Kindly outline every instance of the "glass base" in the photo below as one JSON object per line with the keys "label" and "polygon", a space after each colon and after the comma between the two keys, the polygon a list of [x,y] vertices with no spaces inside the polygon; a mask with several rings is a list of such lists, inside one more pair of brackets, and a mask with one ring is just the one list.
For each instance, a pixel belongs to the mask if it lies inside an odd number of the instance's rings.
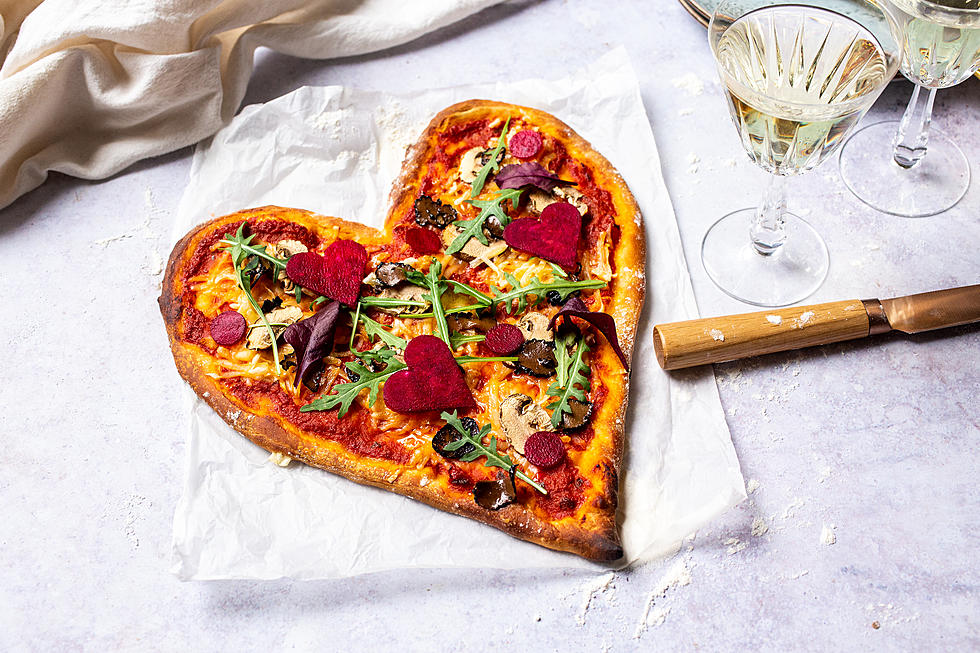
{"label": "glass base", "polygon": [[714,283],[727,294],[741,301],[758,306],[775,307],[789,305],[800,301],[811,295],[823,282],[829,269],[829,254],[823,239],[805,220],[789,213],[784,214],[787,240],[770,255],[759,254],[749,238],[749,229],[755,218],[756,208],[737,210],[721,218],[707,231],[702,244],[701,258],[705,269]]}
{"label": "glass base", "polygon": [[893,160],[893,142],[900,121],[887,121],[870,125],[853,134],[843,145],[840,155],[840,172],[846,186],[858,199],[881,212],[902,217],[927,217],[941,213],[953,207],[964,197],[970,184],[970,168],[967,158],[956,144],[940,132],[930,129],[926,155],[912,168],[902,168]]}

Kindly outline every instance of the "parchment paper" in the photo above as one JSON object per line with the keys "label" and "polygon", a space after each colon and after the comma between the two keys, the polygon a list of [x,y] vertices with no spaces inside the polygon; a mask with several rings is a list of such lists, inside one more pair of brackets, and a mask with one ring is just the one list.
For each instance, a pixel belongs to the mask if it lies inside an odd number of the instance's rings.
{"label": "parchment paper", "polygon": [[[624,176],[643,212],[647,238],[647,298],[636,343],[627,431],[627,455],[621,479],[621,528],[627,561],[641,563],[671,551],[686,536],[745,497],[744,485],[711,369],[668,375],[657,366],[652,345],[653,324],[698,316],[670,200],[661,175],[657,150],[629,58],[621,47],[571,77],[553,81],[533,80],[422,91],[402,96],[340,87],[305,87],[263,105],[250,106],[196,151],[187,188],[179,206],[173,240],[212,216],[267,204],[298,207],[382,227],[390,188],[406,150],[434,114],[452,103],[476,97],[533,106],[556,115],[593,144]],[[605,567],[514,539],[499,531],[388,492],[366,487],[295,462],[283,469],[268,461],[269,454],[232,430],[188,388],[187,409],[191,413],[185,486],[174,520],[175,574],[184,579],[340,577],[394,568],[472,566],[506,568],[574,567],[601,570]]]}

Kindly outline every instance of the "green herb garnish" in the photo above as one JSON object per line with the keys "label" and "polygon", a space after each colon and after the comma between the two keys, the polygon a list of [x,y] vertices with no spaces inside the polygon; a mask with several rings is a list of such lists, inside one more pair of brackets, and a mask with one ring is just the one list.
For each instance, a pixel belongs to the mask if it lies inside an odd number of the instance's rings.
{"label": "green herb garnish", "polygon": [[503,273],[512,288],[505,292],[495,287],[491,288],[494,303],[504,303],[507,313],[513,313],[516,305],[516,311],[522,311],[527,308],[529,301],[528,297],[534,297],[530,304],[537,304],[547,299],[548,293],[553,291],[558,294],[559,301],[564,302],[570,294],[578,290],[593,289],[599,289],[607,286],[606,281],[598,280],[572,281],[564,276],[545,282],[537,277],[524,286],[510,273]]}
{"label": "green herb garnish", "polygon": [[482,190],[490,173],[499,171],[498,157],[505,147],[510,118],[508,117],[499,137],[497,146],[492,150],[488,161],[482,167],[473,181],[470,196],[471,199],[477,197]]}
{"label": "green herb garnish", "polygon": [[243,222],[234,236],[230,234],[225,234],[225,238],[219,242],[226,245],[225,249],[230,251],[233,259],[240,261],[249,256],[256,256],[272,264],[277,270],[284,270],[286,266],[286,260],[278,258],[270,254],[265,251],[265,246],[255,246],[251,244],[254,234],[244,238],[244,228],[247,223]]}
{"label": "green herb garnish", "polygon": [[431,303],[433,316],[436,322],[436,330],[437,334],[447,345],[451,346],[450,336],[445,313],[441,300],[442,294],[446,286],[441,277],[442,265],[437,259],[433,258],[427,274],[425,277],[426,287],[428,290],[427,297]]}
{"label": "green herb garnish", "polygon": [[328,410],[339,406],[338,417],[343,417],[359,394],[365,389],[369,390],[368,404],[372,406],[376,402],[382,383],[396,372],[406,368],[406,364],[390,356],[387,366],[381,371],[372,371],[359,362],[352,361],[345,364],[348,374],[352,373],[359,380],[335,385],[331,394],[325,395],[302,407],[301,412]]}
{"label": "green herb garnish", "polygon": [[264,327],[268,329],[272,346],[272,351],[276,374],[280,375],[282,370],[280,364],[276,333],[252,293],[252,281],[258,269],[260,258],[274,264],[276,270],[285,268],[285,262],[265,252],[265,246],[255,246],[251,244],[254,234],[247,237],[243,236],[245,224],[243,221],[235,235],[226,234],[224,239],[219,242],[226,244],[225,250],[229,251],[239,287],[245,294],[254,311],[258,316]]}
{"label": "green herb garnish", "polygon": [[369,339],[378,338],[387,346],[400,351],[403,351],[407,345],[407,340],[392,333],[378,322],[362,314],[359,321],[364,325],[365,333]]}
{"label": "green herb garnish", "polygon": [[465,200],[480,209],[478,216],[472,219],[455,221],[453,224],[460,228],[460,232],[446,250],[446,254],[453,254],[461,250],[471,238],[475,238],[484,245],[489,245],[488,239],[483,232],[483,228],[488,217],[495,216],[503,227],[510,223],[510,218],[503,209],[503,202],[510,200],[513,208],[524,190],[521,189],[506,189],[498,192],[491,200]]}
{"label": "green herb garnish", "polygon": [[[574,331],[557,340],[556,357],[558,363],[556,380],[548,387],[546,394],[557,399],[546,407],[553,411],[551,417],[552,427],[557,429],[564,413],[572,413],[568,403],[572,399],[586,402],[586,393],[592,389],[588,377],[589,367],[583,360],[584,354],[589,351],[584,334],[577,336]],[[574,347],[574,353],[570,352],[570,347]]]}
{"label": "green herb garnish", "polygon": [[485,457],[484,466],[501,468],[508,472],[512,472],[542,494],[547,495],[546,489],[515,468],[516,464],[506,455],[498,452],[496,436],[492,434],[488,445],[483,445],[483,438],[491,432],[491,425],[484,425],[475,438],[457,416],[457,411],[452,413],[442,412],[441,417],[457,431],[461,437],[445,445],[443,449],[452,452],[468,444],[474,448],[459,459],[464,462],[471,462],[481,457]]}

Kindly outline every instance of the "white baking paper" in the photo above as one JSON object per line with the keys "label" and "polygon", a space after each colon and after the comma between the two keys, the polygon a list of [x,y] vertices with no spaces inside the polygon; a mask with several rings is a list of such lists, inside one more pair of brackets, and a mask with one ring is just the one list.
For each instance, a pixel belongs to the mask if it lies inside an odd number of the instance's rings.
{"label": "white baking paper", "polygon": [[[195,152],[189,183],[179,206],[174,240],[209,217],[267,204],[298,207],[382,227],[389,191],[408,146],[436,112],[455,102],[477,97],[533,106],[556,115],[593,144],[621,172],[636,197],[644,217],[647,239],[647,298],[640,325],[632,375],[625,462],[621,478],[621,530],[628,562],[641,563],[671,551],[683,538],[745,497],[744,485],[711,369],[666,374],[657,365],[652,344],[653,324],[698,316],[672,207],[661,174],[657,150],[629,58],[621,47],[571,77],[552,81],[535,80],[458,87],[400,95],[338,87],[305,87],[266,104],[249,107]],[[175,573],[182,579],[274,578],[330,578],[405,567],[604,568],[599,565],[520,541],[486,526],[371,487],[365,487],[295,462],[283,469],[268,461],[269,454],[236,433],[188,389],[190,420],[185,488],[176,510],[174,526]]]}

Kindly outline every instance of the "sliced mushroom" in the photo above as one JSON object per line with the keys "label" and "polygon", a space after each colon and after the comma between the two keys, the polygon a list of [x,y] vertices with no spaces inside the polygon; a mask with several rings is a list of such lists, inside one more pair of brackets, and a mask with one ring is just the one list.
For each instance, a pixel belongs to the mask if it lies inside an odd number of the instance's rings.
{"label": "sliced mushroom", "polygon": [[414,206],[415,220],[418,225],[423,226],[431,226],[442,229],[458,219],[458,215],[455,209],[452,205],[445,204],[426,195],[422,195],[415,200]]}
{"label": "sliced mushroom", "polygon": [[406,281],[408,277],[408,271],[413,268],[403,263],[393,262],[384,262],[377,266],[375,273],[375,278],[382,287],[393,288]]}
{"label": "sliced mushroom", "polygon": [[593,407],[591,402],[577,400],[573,398],[569,400],[568,405],[571,410],[571,413],[563,413],[560,424],[560,428],[567,430],[577,429],[585,425],[590,419]]}
{"label": "sliced mushroom", "polygon": [[524,447],[528,437],[532,434],[539,431],[551,431],[551,424],[550,417],[546,411],[529,396],[520,393],[516,393],[505,398],[500,407],[500,420],[501,426],[510,443],[519,453],[524,454]]}
{"label": "sliced mushroom", "polygon": [[[407,282],[393,288],[383,287],[376,297],[383,298],[427,302],[426,289]],[[425,312],[428,308],[428,305],[424,306],[414,306],[374,307],[379,310],[391,314],[398,315]]]}
{"label": "sliced mushroom", "polygon": [[[266,314],[266,318],[270,324],[282,324],[287,326],[276,326],[272,327],[277,339],[288,325],[295,323],[303,318],[303,313],[301,308],[297,306],[284,306],[273,310]],[[246,340],[246,347],[253,350],[260,350],[272,347],[272,341],[269,331],[264,325],[261,319],[257,319],[250,327]]]}
{"label": "sliced mushroom", "polygon": [[308,248],[300,241],[286,239],[279,242],[274,246],[273,253],[277,258],[286,259],[296,254],[307,252]]}
{"label": "sliced mushroom", "polygon": [[558,186],[552,192],[559,201],[565,201],[573,205],[579,211],[580,215],[584,216],[588,213],[589,208],[585,201],[584,195],[576,188],[569,186]]}
{"label": "sliced mushroom", "polygon": [[[453,450],[447,450],[446,446],[461,439],[463,436],[458,432],[454,426],[450,424],[445,424],[433,437],[432,442],[432,446],[435,451],[442,456],[449,459],[458,459],[474,450],[473,444],[467,443]],[[476,438],[479,434],[479,426],[474,419],[467,417],[462,417],[460,420],[464,428],[468,430],[472,438]]]}
{"label": "sliced mushroom", "polygon": [[554,342],[537,339],[526,340],[518,352],[517,370],[541,378],[552,376],[555,372],[557,365]]}
{"label": "sliced mushroom", "polygon": [[[453,256],[464,262],[478,261],[482,262],[490,260],[502,254],[508,247],[505,241],[488,237],[488,245],[484,245],[475,238],[470,237],[461,250],[454,253]],[[455,239],[462,231],[454,225],[450,225],[443,230],[442,237],[443,243],[448,248]]]}
{"label": "sliced mushroom", "polygon": [[554,333],[550,325],[550,318],[539,312],[530,312],[521,319],[517,325],[527,340],[535,340],[554,341]]}
{"label": "sliced mushroom", "polygon": [[567,202],[573,205],[579,212],[583,216],[587,214],[589,209],[584,199],[584,195],[579,191],[573,187],[561,186],[557,186],[550,192],[539,189],[532,190],[528,195],[528,210],[538,216],[549,205],[558,202]]}
{"label": "sliced mushroom", "polygon": [[[489,161],[492,150],[479,147],[474,147],[467,151],[462,157],[459,169],[459,176],[462,181],[466,183],[472,183],[481,169]],[[501,162],[504,156],[503,148],[498,154],[497,159],[498,164]]]}
{"label": "sliced mushroom", "polygon": [[484,333],[492,328],[496,325],[496,320],[491,316],[480,316],[469,312],[452,314],[447,316],[447,324],[451,330],[458,333],[473,332],[479,332]]}
{"label": "sliced mushroom", "polygon": [[[287,260],[292,256],[299,253],[307,252],[308,248],[300,241],[286,239],[279,242],[273,246],[273,255],[278,258]],[[284,290],[287,292],[292,292],[296,285],[287,277],[285,269],[281,269],[276,276],[277,280],[283,283]]]}
{"label": "sliced mushroom", "polygon": [[482,507],[488,510],[496,511],[514,502],[517,497],[514,481],[510,474],[503,472],[498,472],[497,477],[494,481],[480,481],[475,484],[473,494],[475,502]]}

